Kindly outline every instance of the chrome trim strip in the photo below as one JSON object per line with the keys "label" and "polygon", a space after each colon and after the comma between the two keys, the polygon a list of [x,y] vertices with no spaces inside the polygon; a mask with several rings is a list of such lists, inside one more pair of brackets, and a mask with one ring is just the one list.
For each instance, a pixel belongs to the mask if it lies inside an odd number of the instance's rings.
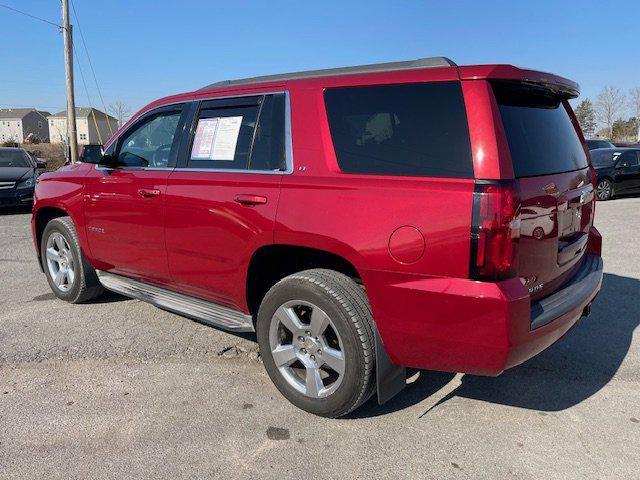
{"label": "chrome trim strip", "polygon": [[178,293],[159,287],[118,275],[98,270],[96,272],[101,283],[106,289],[134,298],[138,299],[173,312],[190,317],[207,324],[234,332],[254,332],[252,317],[239,311],[197,298]]}
{"label": "chrome trim strip", "polygon": [[293,173],[294,164],[293,159],[292,125],[291,118],[290,95],[288,91],[285,91],[285,149],[286,169],[282,174],[289,174]]}
{"label": "chrome trim strip", "polygon": [[13,189],[17,182],[0,182],[0,188],[1,190],[8,189]]}
{"label": "chrome trim strip", "polygon": [[[190,172],[240,173],[245,174],[286,175],[293,173],[294,168],[291,118],[290,97],[289,91],[284,90],[276,91],[256,92],[238,95],[218,96],[195,99],[166,104],[144,113],[146,115],[155,110],[176,104],[187,104],[212,100],[258,96],[264,95],[285,94],[285,154],[286,170],[262,170],[230,169],[196,168],[181,167],[179,168],[167,167],[132,167],[120,168],[120,170],[133,171],[167,171]],[[116,169],[96,164],[96,170],[107,171],[112,171]]]}
{"label": "chrome trim strip", "polygon": [[105,171],[123,170],[126,171],[172,171],[176,169],[169,167],[129,167],[117,168],[107,167],[102,165],[96,164],[95,167],[96,170]]}
{"label": "chrome trim strip", "polygon": [[278,175],[283,175],[293,173],[289,171],[275,170],[257,170],[235,169],[220,169],[194,168],[186,168],[182,167],[173,169],[174,171],[181,172],[200,172],[217,173],[224,174],[228,173],[251,174]]}

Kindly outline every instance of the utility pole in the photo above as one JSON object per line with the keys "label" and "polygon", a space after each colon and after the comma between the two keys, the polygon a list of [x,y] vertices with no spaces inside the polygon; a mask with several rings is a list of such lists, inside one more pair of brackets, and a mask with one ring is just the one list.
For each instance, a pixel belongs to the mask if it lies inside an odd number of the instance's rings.
{"label": "utility pole", "polygon": [[69,142],[71,163],[76,163],[78,159],[76,116],[74,92],[73,67],[73,50],[72,27],[69,20],[69,0],[62,0],[62,6],[64,45],[65,68],[66,78],[67,110],[67,131]]}

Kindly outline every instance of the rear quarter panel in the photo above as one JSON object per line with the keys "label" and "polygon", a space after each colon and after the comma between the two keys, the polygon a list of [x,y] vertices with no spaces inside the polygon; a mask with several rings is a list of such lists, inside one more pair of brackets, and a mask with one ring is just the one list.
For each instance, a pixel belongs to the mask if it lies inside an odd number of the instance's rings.
{"label": "rear quarter panel", "polygon": [[[339,170],[330,134],[324,103],[323,92],[326,87],[352,84],[353,80],[333,78],[324,83],[321,79],[293,82],[290,86],[293,141],[294,173],[283,177],[276,223],[275,243],[305,246],[329,251],[348,259],[358,271],[368,292],[376,324],[384,343],[395,361],[401,362],[403,355],[393,355],[402,350],[407,334],[400,334],[406,327],[403,319],[389,312],[407,312],[397,308],[402,298],[386,287],[390,279],[400,282],[410,279],[446,278],[451,277],[463,278],[468,277],[470,228],[474,180],[374,175],[344,174]],[[389,250],[390,239],[395,230],[407,225],[418,230],[424,238],[424,253],[416,261],[401,263],[392,257]],[[401,81],[456,80],[455,70],[440,71],[434,69],[430,72],[411,72],[408,79],[398,78],[397,74],[379,78],[367,77],[367,84],[394,83]],[[422,308],[413,312],[417,322],[429,323],[429,307],[426,303]]]}

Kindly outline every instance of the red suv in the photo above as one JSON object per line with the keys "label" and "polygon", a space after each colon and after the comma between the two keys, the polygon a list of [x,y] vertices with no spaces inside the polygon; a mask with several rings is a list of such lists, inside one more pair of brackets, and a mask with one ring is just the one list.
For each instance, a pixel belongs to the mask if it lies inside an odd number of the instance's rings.
{"label": "red suv", "polygon": [[221,328],[239,332],[256,331],[265,368],[280,392],[296,406],[319,415],[334,417],[353,411],[375,392],[382,403],[405,387],[406,367],[494,375],[521,363],[554,343],[588,312],[602,281],[601,236],[593,226],[595,176],[586,146],[567,99],[578,96],[578,84],[556,76],[506,65],[458,66],[444,57],[412,61],[304,72],[219,82],[196,91],[157,100],[140,111],[104,146],[103,154],[39,177],[32,222],[35,245],[50,287],[59,298],[74,303],[92,299],[106,288]]}

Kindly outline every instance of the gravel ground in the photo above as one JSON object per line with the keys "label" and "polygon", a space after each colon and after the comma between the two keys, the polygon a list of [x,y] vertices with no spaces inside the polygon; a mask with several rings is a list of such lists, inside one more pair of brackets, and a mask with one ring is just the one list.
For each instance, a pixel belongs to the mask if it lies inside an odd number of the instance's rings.
{"label": "gravel ground", "polygon": [[91,304],[71,306],[54,298],[35,260],[27,213],[0,214],[0,478],[189,478],[222,475],[226,478],[524,478],[638,478],[640,463],[640,341],[634,333],[640,321],[640,199],[626,198],[597,204],[597,224],[603,234],[606,277],[592,315],[567,334],[560,342],[530,361],[495,378],[422,372],[401,395],[381,408],[371,401],[348,419],[327,420],[304,413],[286,402],[271,384],[259,360],[253,337],[227,334],[134,300],[110,294]]}

